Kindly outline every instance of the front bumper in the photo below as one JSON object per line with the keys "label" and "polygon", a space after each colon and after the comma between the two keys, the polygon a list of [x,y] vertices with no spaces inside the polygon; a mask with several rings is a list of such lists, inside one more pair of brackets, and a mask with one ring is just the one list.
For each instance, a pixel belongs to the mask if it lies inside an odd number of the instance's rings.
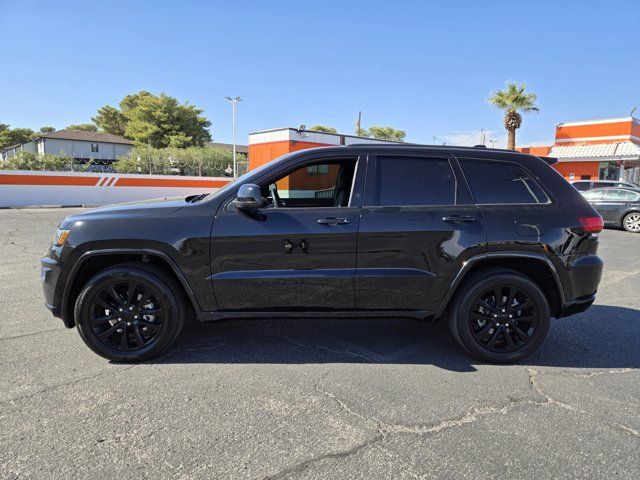
{"label": "front bumper", "polygon": [[62,309],[62,302],[63,286],[64,280],[62,276],[63,271],[60,259],[62,251],[62,247],[51,246],[47,255],[41,259],[40,277],[44,295],[45,305],[52,313],[55,317],[63,319],[64,324],[69,328],[73,327],[73,324],[69,325],[64,318],[64,313]]}
{"label": "front bumper", "polygon": [[569,302],[564,305],[561,317],[566,317],[577,314],[583,312],[589,308],[593,304],[595,300],[595,294],[594,294],[583,297],[581,297],[573,301]]}

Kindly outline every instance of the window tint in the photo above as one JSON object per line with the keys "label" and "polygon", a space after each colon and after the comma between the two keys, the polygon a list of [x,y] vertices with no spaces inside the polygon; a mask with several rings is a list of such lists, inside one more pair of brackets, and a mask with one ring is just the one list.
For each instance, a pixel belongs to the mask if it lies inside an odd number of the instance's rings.
{"label": "window tint", "polygon": [[548,203],[549,199],[542,189],[531,177],[528,172],[518,165],[513,163],[493,161],[463,159],[460,163],[477,204],[523,204]]}
{"label": "window tint", "polygon": [[638,195],[636,193],[624,190],[617,189],[611,190],[606,191],[605,199],[611,201],[632,201],[636,199]]}
{"label": "window tint", "polygon": [[398,206],[403,205],[426,206],[455,205],[455,178],[448,160],[444,159],[417,157],[402,157],[378,156],[377,161],[376,183],[373,198],[373,205],[380,206]]}
{"label": "window tint", "polygon": [[572,184],[576,189],[580,191],[584,191],[589,190],[591,182],[587,182],[577,181],[578,182],[573,182]]}
{"label": "window tint", "polygon": [[583,194],[584,198],[590,201],[602,200],[604,198],[605,192],[606,191],[600,190],[592,190],[588,191]]}

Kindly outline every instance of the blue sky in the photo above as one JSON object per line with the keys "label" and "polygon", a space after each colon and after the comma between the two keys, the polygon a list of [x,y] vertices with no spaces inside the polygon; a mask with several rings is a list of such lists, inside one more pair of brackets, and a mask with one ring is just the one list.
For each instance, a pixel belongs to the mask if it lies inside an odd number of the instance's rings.
{"label": "blue sky", "polygon": [[[46,124],[61,128],[71,123],[85,123],[102,104],[116,104],[124,95],[144,89],[155,93],[164,92],[205,109],[215,141],[231,140],[231,112],[224,96],[243,96],[238,113],[238,141],[245,144],[248,132],[284,126],[326,124],[351,134],[358,110],[363,110],[363,126],[390,125],[407,131],[407,141],[432,144],[432,136],[460,142],[484,127],[491,137],[503,142],[502,115],[486,102],[488,95],[509,80],[524,82],[538,94],[539,113],[526,116],[517,144],[540,144],[552,140],[556,122],[623,116],[640,103],[640,0],[498,1],[266,1],[58,1],[0,0],[0,122],[36,129]],[[464,144],[478,143],[477,135]]]}

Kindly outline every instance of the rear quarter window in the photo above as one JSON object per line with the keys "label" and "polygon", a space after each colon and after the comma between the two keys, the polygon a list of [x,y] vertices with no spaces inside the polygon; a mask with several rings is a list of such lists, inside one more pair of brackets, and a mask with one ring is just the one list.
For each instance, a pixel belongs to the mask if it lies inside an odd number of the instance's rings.
{"label": "rear quarter window", "polygon": [[461,159],[460,164],[475,200],[476,204],[545,204],[550,202],[549,198],[529,172],[516,163],[489,160]]}

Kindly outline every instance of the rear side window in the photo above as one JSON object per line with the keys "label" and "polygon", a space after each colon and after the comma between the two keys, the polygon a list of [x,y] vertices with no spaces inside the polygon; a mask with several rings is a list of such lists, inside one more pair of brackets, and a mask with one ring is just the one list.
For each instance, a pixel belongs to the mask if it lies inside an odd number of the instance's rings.
{"label": "rear side window", "polygon": [[638,194],[625,190],[617,189],[612,190],[608,190],[605,195],[605,199],[611,201],[632,201],[637,200]]}
{"label": "rear side window", "polygon": [[487,160],[461,159],[460,163],[475,200],[476,204],[543,204],[549,202],[549,198],[538,184],[525,169],[514,163]]}
{"label": "rear side window", "polygon": [[431,206],[454,205],[456,184],[454,175],[448,160],[435,158],[391,156],[378,156],[376,177],[372,202],[373,206]]}

